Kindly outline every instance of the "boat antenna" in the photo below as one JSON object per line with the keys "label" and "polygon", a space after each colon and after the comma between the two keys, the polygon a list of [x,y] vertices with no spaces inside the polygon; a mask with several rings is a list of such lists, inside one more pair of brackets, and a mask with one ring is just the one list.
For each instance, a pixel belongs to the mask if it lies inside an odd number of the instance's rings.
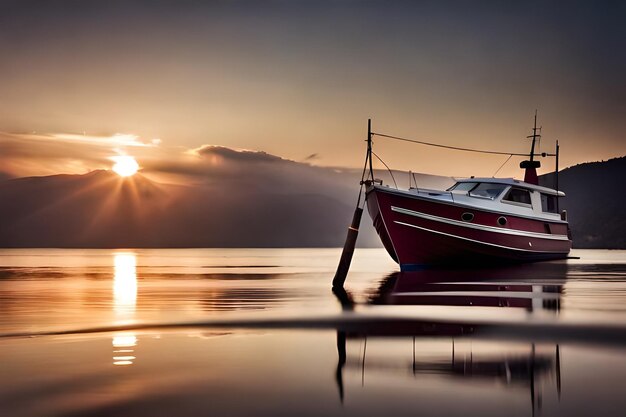
{"label": "boat antenna", "polygon": [[556,140],[555,161],[555,188],[557,193],[556,200],[556,204],[557,212],[560,212],[559,199],[559,155],[560,149],[558,140]]}

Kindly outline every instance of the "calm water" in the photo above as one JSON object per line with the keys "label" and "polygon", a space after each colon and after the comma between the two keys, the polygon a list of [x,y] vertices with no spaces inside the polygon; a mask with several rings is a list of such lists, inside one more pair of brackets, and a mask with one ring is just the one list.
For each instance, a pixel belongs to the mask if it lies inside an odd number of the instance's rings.
{"label": "calm water", "polygon": [[580,259],[493,270],[451,271],[437,270],[403,274],[381,249],[357,250],[346,286],[347,293],[334,295],[330,288],[340,249],[266,249],[244,250],[188,249],[180,250],[0,250],[0,416],[43,416],[330,415],[589,416],[623,416],[626,409],[626,349],[626,251],[574,251]]}

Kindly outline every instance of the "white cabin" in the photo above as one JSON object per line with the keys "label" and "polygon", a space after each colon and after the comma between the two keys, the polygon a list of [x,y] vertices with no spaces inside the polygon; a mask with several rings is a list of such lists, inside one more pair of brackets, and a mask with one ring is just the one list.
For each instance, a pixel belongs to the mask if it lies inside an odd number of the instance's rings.
{"label": "white cabin", "polygon": [[550,220],[564,220],[557,207],[557,198],[566,196],[563,192],[525,182],[511,178],[466,178],[458,181],[451,187],[445,191],[417,188],[411,188],[408,192],[414,195],[440,201],[448,201],[458,205],[515,215]]}

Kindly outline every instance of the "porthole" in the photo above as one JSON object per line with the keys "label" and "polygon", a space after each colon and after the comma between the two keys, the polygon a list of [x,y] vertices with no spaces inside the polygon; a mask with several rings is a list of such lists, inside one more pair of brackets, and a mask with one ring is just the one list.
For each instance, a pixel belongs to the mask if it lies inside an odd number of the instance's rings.
{"label": "porthole", "polygon": [[501,216],[497,219],[497,223],[501,226],[505,226],[507,223],[507,219],[505,218],[507,217]]}
{"label": "porthole", "polygon": [[474,218],[474,217],[473,213],[465,212],[464,212],[461,217],[462,220],[467,222],[471,222]]}

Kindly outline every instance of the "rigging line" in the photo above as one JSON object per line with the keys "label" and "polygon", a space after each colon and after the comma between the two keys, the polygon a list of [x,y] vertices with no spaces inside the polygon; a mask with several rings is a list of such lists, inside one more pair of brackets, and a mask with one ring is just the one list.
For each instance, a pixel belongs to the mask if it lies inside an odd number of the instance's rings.
{"label": "rigging line", "polygon": [[398,187],[392,172],[385,162],[378,156],[375,152],[371,151],[372,154],[387,168],[391,176],[394,183],[396,189],[398,189]]}
{"label": "rigging line", "polygon": [[512,157],[513,155],[512,153],[505,161],[496,171],[492,176],[493,179],[497,174]]}
{"label": "rigging line", "polygon": [[[372,132],[372,135],[402,141],[437,147],[462,151],[482,153],[489,154],[508,155],[515,156],[529,156],[529,154],[519,153],[502,152],[494,151],[489,151],[466,148],[444,145],[421,141],[395,136]],[[536,154],[533,156],[544,156],[543,154]],[[546,154],[545,156],[553,156],[550,154]]]}

